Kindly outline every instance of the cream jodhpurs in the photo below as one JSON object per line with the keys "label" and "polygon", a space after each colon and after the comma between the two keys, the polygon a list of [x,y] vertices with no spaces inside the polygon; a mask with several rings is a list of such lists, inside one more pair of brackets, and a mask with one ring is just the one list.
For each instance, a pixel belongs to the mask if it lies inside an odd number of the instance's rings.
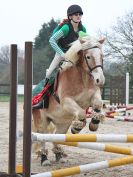
{"label": "cream jodhpurs", "polygon": [[59,64],[62,60],[65,60],[63,59],[65,58],[61,57],[62,56],[56,53],[54,58],[51,63],[46,73],[46,78],[48,78],[49,79],[51,74],[53,71]]}

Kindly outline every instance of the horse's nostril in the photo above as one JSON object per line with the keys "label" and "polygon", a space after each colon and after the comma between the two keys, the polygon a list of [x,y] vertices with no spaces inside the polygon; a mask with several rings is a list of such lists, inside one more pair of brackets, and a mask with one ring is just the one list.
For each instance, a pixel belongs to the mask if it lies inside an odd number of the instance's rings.
{"label": "horse's nostril", "polygon": [[99,79],[96,79],[96,82],[99,83]]}

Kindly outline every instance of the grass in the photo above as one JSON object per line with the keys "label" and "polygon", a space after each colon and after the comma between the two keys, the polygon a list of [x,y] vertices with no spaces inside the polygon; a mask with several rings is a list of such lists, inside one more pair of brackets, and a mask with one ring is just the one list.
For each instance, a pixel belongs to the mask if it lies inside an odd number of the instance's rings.
{"label": "grass", "polygon": [[[8,95],[0,95],[0,102],[9,102],[10,100],[10,96]],[[19,102],[23,102],[24,100],[24,96],[22,95],[18,95],[17,98],[18,103]]]}

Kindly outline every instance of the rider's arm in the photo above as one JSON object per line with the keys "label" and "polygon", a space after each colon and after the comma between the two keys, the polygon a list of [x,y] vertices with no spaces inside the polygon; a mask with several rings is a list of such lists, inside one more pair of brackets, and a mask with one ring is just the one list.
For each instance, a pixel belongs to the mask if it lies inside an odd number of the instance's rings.
{"label": "rider's arm", "polygon": [[64,56],[64,52],[62,50],[59,46],[58,44],[58,40],[64,37],[66,37],[69,31],[69,26],[66,24],[64,25],[56,32],[51,36],[49,41],[50,43],[50,44],[55,51],[57,53],[63,57]]}

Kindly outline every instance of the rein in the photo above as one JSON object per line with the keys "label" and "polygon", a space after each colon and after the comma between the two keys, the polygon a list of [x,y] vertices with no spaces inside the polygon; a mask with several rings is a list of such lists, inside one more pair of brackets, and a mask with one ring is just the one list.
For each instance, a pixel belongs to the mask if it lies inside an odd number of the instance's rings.
{"label": "rein", "polygon": [[[90,67],[88,62],[86,56],[84,56],[85,61],[87,65],[90,72],[90,75],[92,71],[99,67],[102,68],[103,71],[103,66],[101,65],[97,65],[92,68]],[[76,65],[70,60],[63,60],[60,65],[58,66],[62,69],[61,65],[63,61],[64,62],[67,62],[73,64],[71,65]],[[91,47],[84,50],[87,50],[95,48],[100,48],[97,46],[93,46],[95,47]]]}

